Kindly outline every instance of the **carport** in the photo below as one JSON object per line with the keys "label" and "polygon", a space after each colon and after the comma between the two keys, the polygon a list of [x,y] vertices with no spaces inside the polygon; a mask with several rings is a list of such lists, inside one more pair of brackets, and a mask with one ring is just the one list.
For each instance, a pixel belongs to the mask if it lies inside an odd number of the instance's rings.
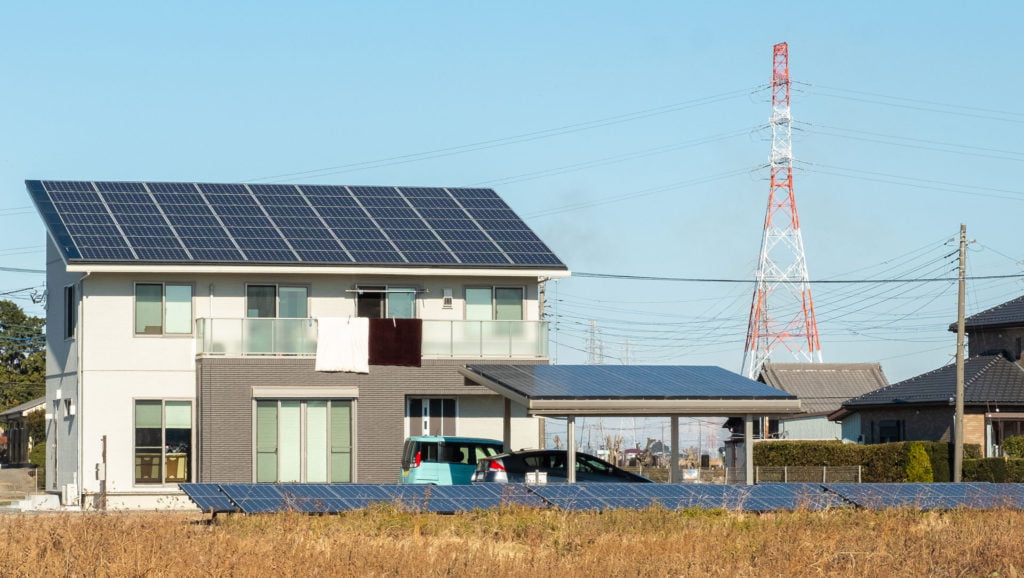
{"label": "carport", "polygon": [[[503,440],[506,451],[511,447],[511,405],[513,401],[526,407],[528,416],[566,417],[567,423],[567,464],[575,463],[575,416],[614,417],[644,416],[649,417],[669,417],[671,421],[671,481],[680,482],[679,461],[679,417],[712,416],[744,416],[745,479],[747,484],[753,484],[753,421],[755,417],[792,414],[802,411],[800,401],[793,395],[718,367],[707,366],[503,365],[471,364],[459,369],[469,382],[487,387],[505,398]],[[575,483],[575,468],[567,468],[568,482]]]}

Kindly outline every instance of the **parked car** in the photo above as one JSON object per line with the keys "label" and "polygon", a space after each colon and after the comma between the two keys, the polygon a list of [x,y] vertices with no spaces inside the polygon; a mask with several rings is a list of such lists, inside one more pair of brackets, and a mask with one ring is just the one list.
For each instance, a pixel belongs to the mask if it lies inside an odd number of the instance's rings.
{"label": "parked car", "polygon": [[[548,483],[565,482],[567,478],[566,463],[567,452],[563,450],[526,450],[517,452],[510,452],[479,459],[473,477],[473,482],[525,483],[527,472],[542,472],[546,474]],[[576,481],[584,483],[654,483],[650,479],[627,471],[589,454],[576,452]]]}
{"label": "parked car", "polygon": [[502,442],[494,439],[446,436],[414,436],[406,439],[403,448],[400,483],[407,484],[459,485],[470,484],[479,459],[500,454],[503,449]]}

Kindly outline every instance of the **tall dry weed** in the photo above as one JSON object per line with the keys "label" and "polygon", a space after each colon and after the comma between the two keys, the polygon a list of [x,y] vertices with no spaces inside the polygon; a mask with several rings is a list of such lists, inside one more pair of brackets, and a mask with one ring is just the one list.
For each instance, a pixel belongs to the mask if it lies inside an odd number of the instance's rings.
{"label": "tall dry weed", "polygon": [[292,576],[469,575],[660,576],[723,575],[1015,576],[1024,563],[1018,537],[1024,513],[1015,511],[981,511],[921,512],[909,509],[874,512],[846,510],[757,514],[717,511],[620,510],[603,513],[572,513],[555,510],[501,509],[446,516],[400,511],[390,506],[330,516],[309,516],[293,513],[270,515],[220,515],[213,524],[203,515],[175,513],[73,513],[0,516],[0,573],[6,576]]}

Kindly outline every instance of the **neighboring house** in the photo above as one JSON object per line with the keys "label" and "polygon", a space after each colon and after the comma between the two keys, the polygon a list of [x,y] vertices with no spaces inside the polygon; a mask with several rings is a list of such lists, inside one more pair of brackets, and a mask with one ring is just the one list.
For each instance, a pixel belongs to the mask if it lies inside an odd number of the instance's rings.
{"label": "neighboring house", "polygon": [[[755,438],[802,440],[831,440],[856,441],[859,431],[855,418],[842,422],[830,421],[829,416],[840,408],[844,401],[888,385],[887,380],[879,363],[777,363],[767,362],[762,369],[757,381],[799,397],[803,409],[801,413],[757,420],[754,425]],[[732,417],[722,426],[729,429],[733,440],[742,436],[743,419]],[[761,430],[765,428],[766,420],[768,436],[761,436]]]}
{"label": "neighboring house", "polygon": [[[504,400],[489,389],[468,382],[458,371],[466,362],[548,364],[547,325],[542,317],[544,280],[568,276],[567,268],[491,189],[113,182],[27,181],[27,187],[48,230],[47,377],[48,443],[47,489],[61,492],[66,504],[142,507],[181,504],[179,482],[338,482],[395,483],[399,479],[403,438],[418,433],[503,438]],[[515,448],[542,446],[542,420],[512,404],[511,441]]]}
{"label": "neighboring house", "polygon": [[771,420],[769,430],[774,438],[796,440],[832,440],[855,441],[860,431],[855,419],[840,422],[828,420],[828,416],[840,408],[844,401],[886,386],[888,382],[879,363],[765,363],[758,381],[795,395],[801,400],[804,412]]}
{"label": "neighboring house", "polygon": [[8,409],[0,413],[0,422],[6,423],[5,435],[7,439],[7,458],[6,463],[13,465],[25,464],[29,462],[29,453],[34,445],[44,440],[33,439],[31,435],[31,427],[28,421],[29,415],[44,411],[46,406],[46,398],[38,398]]}
{"label": "neighboring house", "polygon": [[[964,370],[964,443],[981,445],[983,454],[988,457],[1001,455],[999,447],[1006,437],[1024,434],[1024,368],[1021,364],[1021,341],[1024,334],[1024,297],[1020,297],[966,318],[965,326],[968,337],[968,350]],[[956,385],[956,366],[951,364],[844,402],[842,408],[832,415],[831,419],[844,421],[859,420],[859,439],[866,443],[921,440],[934,441],[952,441]],[[956,331],[956,325],[951,325],[949,330]]]}

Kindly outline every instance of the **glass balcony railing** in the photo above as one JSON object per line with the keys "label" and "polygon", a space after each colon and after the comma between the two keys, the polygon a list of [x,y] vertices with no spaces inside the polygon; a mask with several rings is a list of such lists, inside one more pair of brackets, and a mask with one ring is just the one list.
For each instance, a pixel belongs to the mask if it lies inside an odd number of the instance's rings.
{"label": "glass balcony railing", "polygon": [[197,326],[197,354],[208,355],[238,356],[249,355],[280,355],[315,356],[317,339],[317,325],[315,319],[241,318],[201,318],[196,320]]}
{"label": "glass balcony railing", "polygon": [[[533,359],[548,357],[548,325],[546,321],[477,321],[455,320],[423,320],[421,356],[425,359],[456,358],[476,359],[481,358]],[[317,348],[317,323],[314,319],[238,318],[199,318],[197,322],[197,354],[216,356],[315,356]]]}

